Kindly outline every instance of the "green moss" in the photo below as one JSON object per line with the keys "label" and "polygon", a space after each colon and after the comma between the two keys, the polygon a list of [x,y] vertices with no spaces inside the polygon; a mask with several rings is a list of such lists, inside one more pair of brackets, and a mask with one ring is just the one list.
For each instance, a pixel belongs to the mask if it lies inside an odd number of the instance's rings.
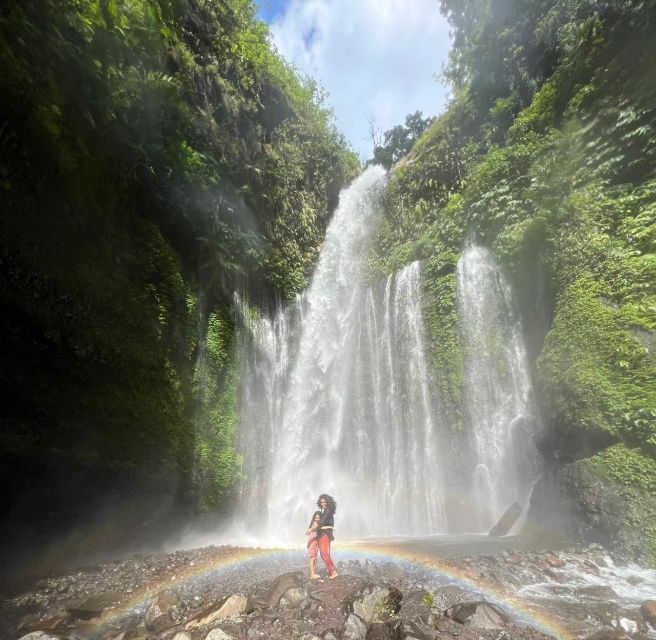
{"label": "green moss", "polygon": [[656,567],[656,526],[647,527],[645,539],[644,558],[652,567]]}
{"label": "green moss", "polygon": [[451,425],[455,428],[461,428],[463,420],[464,353],[460,331],[456,298],[455,255],[437,255],[426,261],[423,269],[427,311],[428,326],[430,331],[432,360],[446,409],[449,414]]}
{"label": "green moss", "polygon": [[204,509],[209,510],[219,506],[233,487],[238,476],[241,461],[235,451],[234,442],[238,418],[238,398],[241,369],[241,357],[234,343],[234,328],[227,310],[216,309],[209,314],[205,331],[206,349],[200,352],[195,369],[195,380],[197,408],[195,412],[194,475],[193,487],[198,503]]}
{"label": "green moss", "polygon": [[638,449],[630,449],[620,444],[608,448],[592,457],[590,461],[594,464],[599,464],[603,466],[604,474],[616,482],[629,487],[638,487],[656,497],[656,461],[646,455]]}

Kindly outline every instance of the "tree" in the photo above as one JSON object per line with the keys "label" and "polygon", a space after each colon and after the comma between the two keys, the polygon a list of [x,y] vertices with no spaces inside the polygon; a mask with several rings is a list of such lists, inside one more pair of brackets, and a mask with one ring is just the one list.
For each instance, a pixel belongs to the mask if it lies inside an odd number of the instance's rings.
{"label": "tree", "polygon": [[384,143],[374,146],[374,153],[373,162],[380,164],[388,169],[396,162],[410,151],[419,138],[433,121],[432,117],[426,118],[422,118],[422,114],[419,110],[412,114],[408,114],[405,119],[405,125],[398,125],[384,133]]}

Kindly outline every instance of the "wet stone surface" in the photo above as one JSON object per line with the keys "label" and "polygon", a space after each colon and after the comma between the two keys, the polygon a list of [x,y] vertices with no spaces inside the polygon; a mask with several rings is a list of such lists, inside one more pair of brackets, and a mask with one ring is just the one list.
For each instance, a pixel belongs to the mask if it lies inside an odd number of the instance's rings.
{"label": "wet stone surface", "polygon": [[438,572],[422,562],[378,562],[366,558],[366,548],[351,557],[337,549],[339,578],[308,580],[305,555],[300,551],[278,553],[239,549],[227,546],[138,556],[47,578],[5,599],[0,606],[0,638],[13,640],[253,640],[258,638],[276,640],[436,640],[542,640],[550,637],[656,639],[656,572],[614,560],[600,547],[563,551],[504,550],[496,553],[451,557]]}

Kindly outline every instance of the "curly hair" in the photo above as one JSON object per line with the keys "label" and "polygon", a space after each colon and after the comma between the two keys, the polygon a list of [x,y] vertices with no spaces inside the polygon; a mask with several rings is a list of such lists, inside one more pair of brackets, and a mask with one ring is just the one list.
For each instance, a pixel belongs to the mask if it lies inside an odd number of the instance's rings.
{"label": "curly hair", "polygon": [[312,526],[314,523],[314,519],[317,515],[319,516],[323,515],[321,513],[321,511],[315,511],[313,514],[308,528],[312,527]]}
{"label": "curly hair", "polygon": [[327,494],[321,494],[317,501],[317,506],[321,509],[320,503],[322,499],[325,499],[327,504],[327,509],[333,513],[335,513],[337,508],[337,504],[333,497]]}

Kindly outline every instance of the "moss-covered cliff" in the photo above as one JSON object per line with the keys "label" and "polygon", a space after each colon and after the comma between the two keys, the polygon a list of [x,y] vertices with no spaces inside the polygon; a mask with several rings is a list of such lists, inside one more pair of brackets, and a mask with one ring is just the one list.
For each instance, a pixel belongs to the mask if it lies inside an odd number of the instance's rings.
{"label": "moss-covered cliff", "polygon": [[92,514],[104,492],[130,495],[150,486],[157,497],[175,493],[190,508],[219,506],[239,471],[233,445],[238,367],[234,354],[233,290],[242,289],[256,301],[290,296],[304,286],[340,189],[357,171],[357,160],[337,131],[314,83],[295,74],[270,47],[265,25],[256,20],[251,0],[112,0],[22,1],[4,3],[0,11],[0,184],[2,208],[0,239],[3,415],[0,433],[0,470],[9,520],[33,529],[47,520],[68,526],[82,513]]}
{"label": "moss-covered cliff", "polygon": [[[454,268],[465,240],[472,238],[493,247],[514,283],[534,364],[535,385],[547,434],[540,446],[547,460],[555,466],[596,455],[613,460],[614,469],[640,458],[647,467],[656,457],[656,204],[656,77],[653,64],[656,53],[656,4],[652,2],[495,2],[465,3],[442,0],[442,9],[451,21],[456,41],[448,73],[456,88],[451,105],[395,168],[388,190],[385,217],[379,229],[380,249],[372,258],[372,269],[387,271],[417,257],[424,259],[435,357],[454,415],[460,414],[463,359],[455,307]],[[656,526],[652,512],[639,526],[644,532]],[[605,470],[604,480],[609,488],[621,480]],[[636,485],[630,474],[621,479],[625,486]],[[599,475],[609,465],[590,465]]]}

